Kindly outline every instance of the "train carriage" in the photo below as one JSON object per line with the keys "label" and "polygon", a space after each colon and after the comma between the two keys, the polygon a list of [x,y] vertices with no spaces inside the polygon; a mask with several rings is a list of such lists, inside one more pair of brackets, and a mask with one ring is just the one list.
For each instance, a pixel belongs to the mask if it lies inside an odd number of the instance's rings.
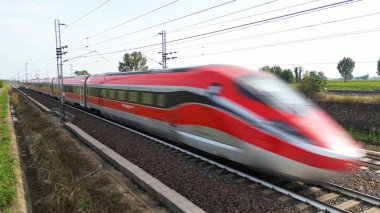
{"label": "train carriage", "polygon": [[[72,104],[80,105],[92,111],[101,112],[104,116],[150,132],[157,135],[248,166],[266,170],[290,177],[309,180],[322,180],[348,170],[357,159],[363,156],[356,142],[346,133],[324,112],[285,83],[270,74],[258,71],[253,71],[233,66],[211,65],[205,66],[166,70],[156,70],[122,73],[116,73],[64,79],[64,87],[65,99]],[[53,95],[55,88],[53,83]]]}

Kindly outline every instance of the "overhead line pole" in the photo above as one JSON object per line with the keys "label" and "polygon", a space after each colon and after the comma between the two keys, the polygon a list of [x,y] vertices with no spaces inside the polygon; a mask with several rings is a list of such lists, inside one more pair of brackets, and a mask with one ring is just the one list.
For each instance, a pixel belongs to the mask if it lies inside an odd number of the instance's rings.
{"label": "overhead line pole", "polygon": [[28,63],[25,63],[25,82],[26,86],[28,82],[27,75],[27,67]]}
{"label": "overhead line pole", "polygon": [[162,37],[162,52],[157,52],[162,54],[162,63],[159,63],[162,65],[163,69],[166,69],[167,67],[167,60],[174,59],[178,58],[176,57],[168,57],[169,53],[170,55],[175,54],[178,52],[171,52],[167,53],[166,44],[167,43],[166,40],[166,31],[163,30],[161,33],[159,33]]}
{"label": "overhead line pole", "polygon": [[63,47],[61,45],[61,35],[60,26],[65,24],[60,23],[60,22],[57,18],[55,21],[55,29],[56,47],[57,67],[57,72],[59,91],[59,98],[60,102],[59,106],[60,114],[60,121],[62,124],[65,120],[64,100],[63,91],[63,78],[62,59],[62,55],[66,53],[67,52],[62,52],[63,49],[68,47],[67,46]]}

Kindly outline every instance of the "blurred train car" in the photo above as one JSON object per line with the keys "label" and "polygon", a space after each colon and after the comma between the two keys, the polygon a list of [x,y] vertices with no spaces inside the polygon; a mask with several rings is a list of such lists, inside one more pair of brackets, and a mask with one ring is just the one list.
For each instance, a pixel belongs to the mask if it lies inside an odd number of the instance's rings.
{"label": "blurred train car", "polygon": [[[265,170],[289,177],[307,180],[320,180],[337,175],[348,170],[362,155],[358,145],[341,127],[319,108],[285,83],[270,74],[226,65],[205,66],[165,70],[156,70],[64,78],[64,96],[66,101],[92,111],[101,112],[104,116],[144,130],[160,136],[245,165]],[[54,80],[49,79],[52,91],[36,90],[56,97]],[[29,88],[42,88],[38,85]]]}

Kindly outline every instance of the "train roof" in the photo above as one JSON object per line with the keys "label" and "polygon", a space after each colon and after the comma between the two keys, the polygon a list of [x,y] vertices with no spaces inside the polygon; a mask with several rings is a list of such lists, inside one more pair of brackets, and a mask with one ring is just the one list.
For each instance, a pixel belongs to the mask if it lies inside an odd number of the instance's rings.
{"label": "train roof", "polygon": [[187,72],[201,70],[206,70],[208,69],[223,72],[224,74],[228,74],[234,76],[248,73],[253,71],[250,71],[244,68],[236,66],[230,65],[223,65],[218,64],[214,65],[206,65],[187,67],[180,68],[160,69],[156,69],[136,71],[120,72],[112,72],[108,73],[98,74],[91,75],[91,77],[104,76],[134,75],[141,74],[151,74],[166,73],[170,73]]}

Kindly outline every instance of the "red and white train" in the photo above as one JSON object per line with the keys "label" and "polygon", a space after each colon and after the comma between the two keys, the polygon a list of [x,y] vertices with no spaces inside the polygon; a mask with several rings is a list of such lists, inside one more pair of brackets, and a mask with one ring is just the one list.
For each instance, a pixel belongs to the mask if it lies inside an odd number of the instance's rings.
{"label": "red and white train", "polygon": [[[337,175],[348,170],[363,155],[357,143],[334,121],[324,112],[285,83],[270,74],[258,71],[253,71],[234,66],[218,65],[163,70],[156,70],[72,77],[64,77],[64,97],[66,102],[77,105],[89,110],[98,112],[111,119],[142,129],[151,133],[248,166],[258,168],[299,179],[312,180],[320,180]],[[56,97],[58,93],[57,79],[30,80],[26,87],[45,94]]]}

